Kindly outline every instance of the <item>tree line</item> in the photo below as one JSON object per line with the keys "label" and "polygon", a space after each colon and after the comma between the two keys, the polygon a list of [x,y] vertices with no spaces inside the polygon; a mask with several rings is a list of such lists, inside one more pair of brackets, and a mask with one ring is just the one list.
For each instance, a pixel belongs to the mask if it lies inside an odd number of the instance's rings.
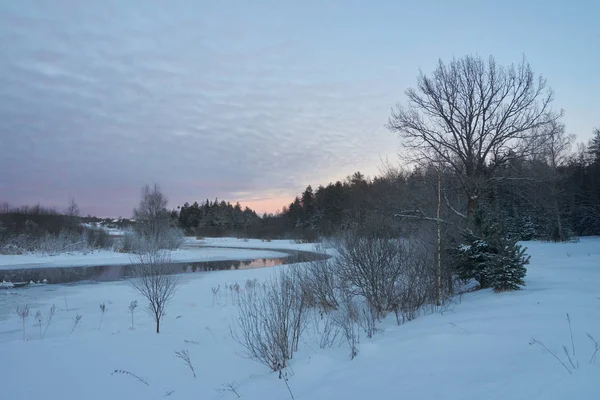
{"label": "tree line", "polygon": [[380,176],[368,178],[358,172],[344,180],[317,187],[309,186],[279,213],[247,218],[240,228],[241,209],[222,202],[206,203],[193,209],[201,218],[189,218],[190,205],[181,209],[179,219],[181,226],[189,230],[218,225],[222,231],[259,234],[276,238],[329,236],[351,229],[370,235],[397,235],[408,230],[427,230],[432,222],[442,223],[447,230],[457,232],[466,229],[482,232],[485,225],[495,224],[519,239],[567,240],[570,236],[600,234],[600,130],[596,129],[588,145],[581,144],[573,151],[574,138],[561,121],[564,112],[552,109],[554,94],[543,77],[534,73],[526,60],[507,66],[498,65],[493,57],[468,56],[446,63],[440,60],[432,74],[419,74],[416,86],[406,91],[407,102],[394,107],[387,124],[388,129],[400,137],[404,169],[386,166]]}
{"label": "tree line", "polygon": [[229,234],[240,235],[246,233],[250,233],[251,229],[259,223],[260,219],[256,212],[247,207],[243,209],[239,203],[233,205],[228,202],[217,200],[211,201],[207,200],[201,204],[195,202],[191,205],[187,202],[172,212],[172,217],[177,220],[180,227],[188,234],[194,234],[200,236],[220,236]]}

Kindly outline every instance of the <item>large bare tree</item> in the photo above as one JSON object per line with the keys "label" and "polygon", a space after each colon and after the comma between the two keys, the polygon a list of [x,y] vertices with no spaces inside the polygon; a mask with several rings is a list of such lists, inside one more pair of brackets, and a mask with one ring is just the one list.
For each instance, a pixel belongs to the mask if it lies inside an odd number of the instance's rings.
{"label": "large bare tree", "polygon": [[441,60],[432,75],[422,73],[418,76],[416,89],[411,88],[406,91],[408,102],[404,106],[399,104],[393,109],[387,127],[404,139],[402,144],[411,160],[435,164],[455,172],[466,202],[461,208],[466,212],[453,208],[456,213],[466,217],[472,216],[476,210],[480,193],[490,175],[495,168],[513,159],[527,156],[531,152],[532,136],[545,132],[542,128],[560,118],[563,112],[554,112],[551,108],[553,93],[543,77],[534,74],[524,58],[518,65],[499,66],[492,56],[487,61],[478,56],[466,56],[446,64]]}

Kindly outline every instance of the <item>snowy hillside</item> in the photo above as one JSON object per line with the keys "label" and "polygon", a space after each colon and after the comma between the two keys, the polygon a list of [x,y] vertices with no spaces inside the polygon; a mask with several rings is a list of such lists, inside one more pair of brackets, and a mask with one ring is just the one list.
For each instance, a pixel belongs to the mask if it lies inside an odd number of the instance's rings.
{"label": "snowy hillside", "polygon": [[[182,276],[183,282],[169,308],[159,335],[153,333],[153,322],[143,309],[143,301],[128,282],[39,287],[0,291],[0,392],[5,399],[58,399],[62,400],[97,399],[237,399],[236,394],[227,388],[230,382],[242,399],[290,399],[290,390],[295,399],[600,399],[600,361],[594,362],[595,345],[588,334],[600,342],[600,238],[584,238],[578,243],[557,244],[536,242],[526,243],[531,260],[524,290],[499,294],[486,290],[457,296],[449,307],[422,315],[412,322],[396,327],[393,315],[378,325],[380,332],[370,339],[361,334],[358,357],[351,361],[346,344],[320,350],[317,337],[309,331],[303,333],[298,353],[291,359],[287,382],[257,362],[241,357],[244,349],[231,337],[230,328],[237,311],[229,296],[220,296],[216,302],[211,289],[236,282],[243,286],[248,279],[266,279],[282,268],[215,272]],[[32,308],[24,332],[15,309],[26,304]],[[174,352],[188,349],[197,378]],[[48,312],[52,304],[56,304],[56,313],[42,341]],[[134,330],[128,306],[133,299],[140,304],[134,315]],[[39,308],[44,317],[40,327],[34,316]],[[106,303],[106,314],[101,322],[100,303]],[[560,361],[543,348],[542,344],[557,355]],[[567,315],[571,320],[572,340]],[[83,316],[74,327],[77,315]],[[116,369],[129,373],[113,373]]]}

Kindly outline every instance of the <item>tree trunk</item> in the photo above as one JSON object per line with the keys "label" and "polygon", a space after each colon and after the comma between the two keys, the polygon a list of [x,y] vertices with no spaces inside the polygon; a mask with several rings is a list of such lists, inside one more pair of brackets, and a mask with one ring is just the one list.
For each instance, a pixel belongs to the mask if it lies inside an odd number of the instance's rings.
{"label": "tree trunk", "polygon": [[477,207],[477,198],[472,195],[468,195],[467,212],[467,218],[472,219],[475,214]]}
{"label": "tree trunk", "polygon": [[556,220],[557,224],[557,238],[560,242],[564,242],[566,240],[563,229],[558,203],[555,199]]}
{"label": "tree trunk", "polygon": [[160,320],[157,315],[156,318],[156,332],[157,334],[160,333]]}
{"label": "tree trunk", "polygon": [[436,288],[437,306],[441,306],[441,224],[440,219],[441,197],[441,174],[438,168],[437,181],[437,211],[436,215],[437,235],[437,255],[436,259],[437,263],[436,268]]}

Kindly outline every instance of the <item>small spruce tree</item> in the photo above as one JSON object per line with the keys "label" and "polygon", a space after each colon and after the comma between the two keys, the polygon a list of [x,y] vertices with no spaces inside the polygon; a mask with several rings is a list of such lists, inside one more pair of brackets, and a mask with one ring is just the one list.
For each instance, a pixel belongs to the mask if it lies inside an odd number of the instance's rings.
{"label": "small spruce tree", "polygon": [[490,274],[488,270],[490,266],[487,259],[490,252],[489,246],[485,239],[477,237],[473,232],[468,231],[463,234],[463,239],[464,243],[459,245],[451,251],[456,260],[455,269],[459,278],[463,280],[468,280],[475,279],[479,284],[481,288],[485,288],[489,287],[488,278]]}
{"label": "small spruce tree", "polygon": [[458,277],[465,280],[474,279],[479,283],[481,288],[492,288],[496,291],[519,290],[525,283],[524,278],[526,274],[525,265],[529,263],[529,257],[525,253],[526,249],[519,245],[515,239],[510,237],[502,227],[495,224],[487,224],[482,227],[482,234],[479,236],[470,231],[466,232],[463,236],[464,244],[459,245],[451,251],[455,258],[455,265]]}
{"label": "small spruce tree", "polygon": [[497,291],[520,290],[520,287],[525,285],[524,278],[526,274],[526,270],[525,265],[529,263],[530,256],[525,254],[526,249],[521,246],[514,240],[502,235],[497,235],[493,239],[496,252],[488,254],[488,258],[490,265],[488,279],[488,285]]}

